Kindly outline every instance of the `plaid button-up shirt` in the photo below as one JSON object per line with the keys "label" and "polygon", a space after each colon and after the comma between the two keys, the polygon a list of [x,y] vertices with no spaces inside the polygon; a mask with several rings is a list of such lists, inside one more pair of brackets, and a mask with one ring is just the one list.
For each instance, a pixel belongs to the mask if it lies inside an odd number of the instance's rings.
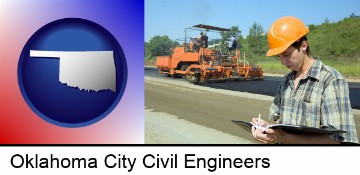
{"label": "plaid button-up shirt", "polygon": [[296,72],[292,71],[284,77],[280,85],[276,96],[270,108],[270,120],[276,121],[279,120],[279,123],[287,124],[300,125],[319,128],[322,127],[327,127],[344,130],[346,133],[337,134],[331,135],[332,139],[341,142],[347,142],[358,143],[358,139],[349,97],[349,90],[347,82],[338,71],[324,64],[318,59],[316,59],[305,77],[300,80],[295,90],[294,79]]}

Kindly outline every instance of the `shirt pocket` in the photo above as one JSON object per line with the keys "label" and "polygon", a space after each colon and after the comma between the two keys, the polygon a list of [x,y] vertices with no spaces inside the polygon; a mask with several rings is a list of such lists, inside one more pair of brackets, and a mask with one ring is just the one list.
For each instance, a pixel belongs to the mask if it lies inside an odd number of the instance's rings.
{"label": "shirt pocket", "polygon": [[320,104],[318,103],[310,103],[305,101],[301,101],[300,103],[300,107],[302,112],[300,113],[301,117],[300,124],[301,125],[312,127],[320,127]]}

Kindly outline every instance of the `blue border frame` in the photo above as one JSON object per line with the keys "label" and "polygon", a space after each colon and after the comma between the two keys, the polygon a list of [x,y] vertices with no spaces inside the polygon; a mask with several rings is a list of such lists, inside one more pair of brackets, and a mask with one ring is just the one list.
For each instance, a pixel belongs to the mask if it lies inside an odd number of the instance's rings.
{"label": "blue border frame", "polygon": [[[78,18],[62,18],[64,19],[59,19],[51,22],[43,26],[34,33],[29,39],[26,43],[22,50],[19,60],[17,74],[18,72],[18,82],[21,93],[24,99],[28,105],[32,110],[34,112],[40,117],[46,121],[50,123],[58,126],[71,128],[84,127],[96,123],[104,118],[113,111],[120,101],[125,91],[126,86],[127,82],[127,75],[128,75],[126,58],[122,49],[120,45],[115,38],[110,32],[100,25],[96,23],[89,20]],[[117,50],[113,55],[119,54],[118,56],[120,57],[122,65],[118,65],[116,60],[114,60],[116,70],[120,68],[123,70],[123,75],[122,80],[121,87],[119,87],[119,92],[116,98],[112,104],[107,110],[97,117],[93,119],[86,122],[78,123],[75,124],[71,123],[67,123],[59,122],[50,118],[45,115],[34,106],[31,101],[28,97],[23,86],[22,71],[22,63],[25,58],[25,56],[28,52],[29,48],[32,43],[31,41],[44,30],[50,25],[54,25],[54,23],[64,22],[63,21],[70,22],[68,21],[75,22],[81,22],[89,24],[95,27],[99,30],[106,35],[113,45]],[[118,58],[114,56],[114,59]],[[118,76],[116,72],[116,77]]]}

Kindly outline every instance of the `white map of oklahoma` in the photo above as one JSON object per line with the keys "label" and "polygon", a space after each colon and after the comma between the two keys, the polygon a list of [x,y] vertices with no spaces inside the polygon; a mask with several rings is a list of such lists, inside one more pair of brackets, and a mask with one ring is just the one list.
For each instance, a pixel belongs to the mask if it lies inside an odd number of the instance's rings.
{"label": "white map of oklahoma", "polygon": [[113,55],[113,51],[50,51],[30,50],[30,57],[47,57],[58,58],[60,59],[59,70],[59,81],[63,84],[65,84],[70,87],[78,88],[81,90],[90,91],[92,90],[97,92],[101,90],[110,90],[116,93],[116,73]]}

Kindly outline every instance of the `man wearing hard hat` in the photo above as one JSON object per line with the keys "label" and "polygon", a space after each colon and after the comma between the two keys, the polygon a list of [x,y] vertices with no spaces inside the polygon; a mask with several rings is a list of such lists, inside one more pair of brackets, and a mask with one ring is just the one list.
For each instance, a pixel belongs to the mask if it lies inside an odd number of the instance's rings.
{"label": "man wearing hard hat", "polygon": [[258,121],[257,117],[251,121],[265,127],[275,123],[296,125],[320,128],[325,128],[336,129],[346,131],[346,133],[337,133],[332,135],[324,134],[303,134],[286,132],[280,129],[271,129],[261,130],[253,127],[252,132],[255,139],[264,143],[282,143],[299,144],[348,143],[358,143],[357,135],[351,106],[349,98],[349,90],[347,82],[337,70],[326,65],[319,60],[311,57],[310,47],[307,41],[306,35],[309,31],[302,21],[295,17],[287,16],[279,19],[273,23],[268,31],[268,41],[269,49],[266,56],[278,56],[282,64],[292,71],[284,76],[270,109],[270,117],[271,123],[264,120]]}

